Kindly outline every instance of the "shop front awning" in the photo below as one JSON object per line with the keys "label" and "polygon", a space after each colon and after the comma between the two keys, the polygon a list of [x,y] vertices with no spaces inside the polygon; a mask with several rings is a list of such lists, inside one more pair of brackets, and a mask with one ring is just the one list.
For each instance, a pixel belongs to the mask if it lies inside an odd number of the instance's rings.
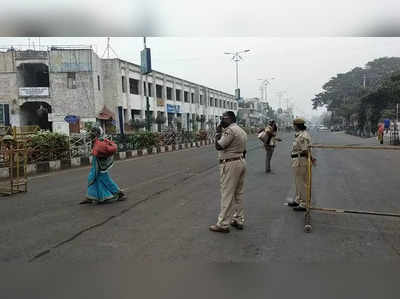
{"label": "shop front awning", "polygon": [[105,106],[104,106],[102,110],[101,110],[97,116],[97,119],[104,120],[111,120],[115,119],[115,114]]}

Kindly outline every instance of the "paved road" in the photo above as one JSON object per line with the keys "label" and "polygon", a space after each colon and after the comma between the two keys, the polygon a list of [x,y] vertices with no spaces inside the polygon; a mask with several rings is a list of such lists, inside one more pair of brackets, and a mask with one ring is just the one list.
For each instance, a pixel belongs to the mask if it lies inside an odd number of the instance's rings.
{"label": "paved road", "polygon": [[[273,158],[273,174],[264,174],[264,150],[255,138],[249,138],[248,169],[245,196],[247,219],[245,231],[232,230],[229,235],[208,232],[208,226],[216,221],[219,205],[219,194],[216,157],[213,147],[169,153],[132,160],[117,162],[112,169],[112,176],[128,193],[129,201],[104,205],[77,205],[85,193],[88,168],[75,169],[31,178],[28,193],[0,199],[0,261],[5,262],[13,261],[39,263],[55,261],[76,261],[93,262],[106,260],[152,262],[200,261],[209,262],[265,262],[269,261],[300,262],[313,262],[400,261],[400,218],[344,214],[312,213],[313,231],[310,235],[303,233],[303,214],[293,211],[284,205],[285,200],[293,196],[293,179],[288,157],[292,135],[284,134]],[[322,207],[396,212],[400,210],[398,175],[400,171],[400,152],[333,150],[314,150],[319,165],[314,169],[313,184],[314,205]],[[314,132],[313,143],[338,144],[376,144],[375,139],[363,139],[338,133],[322,133]]]}

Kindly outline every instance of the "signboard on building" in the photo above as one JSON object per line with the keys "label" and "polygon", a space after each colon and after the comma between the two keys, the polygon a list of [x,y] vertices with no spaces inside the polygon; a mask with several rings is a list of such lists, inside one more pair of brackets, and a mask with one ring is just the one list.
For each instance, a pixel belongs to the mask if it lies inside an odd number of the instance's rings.
{"label": "signboard on building", "polygon": [[239,89],[235,89],[235,99],[240,99],[240,89],[238,88]]}
{"label": "signboard on building", "polygon": [[88,72],[92,71],[92,53],[90,49],[52,49],[50,53],[50,72]]}
{"label": "signboard on building", "polygon": [[164,107],[165,103],[164,99],[158,98],[157,99],[157,106],[162,107]]}
{"label": "signboard on building", "polygon": [[180,105],[175,105],[167,104],[167,113],[181,113],[180,110]]}
{"label": "signboard on building", "polygon": [[25,51],[16,51],[15,54],[15,59],[18,60],[41,59],[47,59],[48,57],[48,52],[46,51],[39,51],[31,50],[27,50]]}
{"label": "signboard on building", "polygon": [[19,96],[22,97],[48,97],[49,95],[49,88],[47,87],[23,87],[19,88]]}
{"label": "signboard on building", "polygon": [[151,53],[150,48],[146,48],[141,51],[141,73],[144,74],[148,74],[152,72],[151,65]]}

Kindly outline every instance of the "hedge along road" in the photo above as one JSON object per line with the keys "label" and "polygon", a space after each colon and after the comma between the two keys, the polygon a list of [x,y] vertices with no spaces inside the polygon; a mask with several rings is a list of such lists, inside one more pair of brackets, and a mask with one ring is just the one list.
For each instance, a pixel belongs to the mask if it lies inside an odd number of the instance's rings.
{"label": "hedge along road", "polygon": [[[215,222],[219,209],[219,182],[216,153],[212,146],[116,162],[111,171],[112,178],[123,188],[127,189],[128,201],[104,205],[77,205],[85,195],[88,168],[70,170],[33,178],[30,182],[28,193],[0,200],[0,256],[2,261],[29,261],[36,263],[51,261],[77,261],[128,260],[132,263],[147,261],[216,261],[221,262],[238,261],[262,262],[273,261],[369,261],[383,257],[388,260],[399,260],[399,219],[364,216],[313,213],[313,234],[303,234],[304,214],[294,212],[282,204],[293,194],[293,180],[290,166],[289,151],[292,135],[284,134],[272,160],[273,174],[264,174],[265,151],[254,137],[249,137],[248,170],[245,188],[245,202],[247,221],[244,231],[232,230],[230,234],[223,235],[209,232],[207,227]],[[322,179],[314,178],[314,195],[319,205],[339,207],[346,203],[359,204],[354,195],[357,189],[364,190],[365,202],[375,206],[379,201],[375,192],[367,191],[367,187],[362,180],[341,187],[349,177],[366,175],[366,179],[371,179],[371,166],[378,172],[394,163],[394,157],[389,154],[380,162],[371,161],[372,166],[365,163],[369,159],[366,153],[360,154],[359,158],[345,155],[340,164],[341,169],[336,169],[338,156],[319,151],[317,155],[319,166],[313,173]],[[314,141],[319,143],[356,144],[365,140],[345,135],[328,133],[314,136]],[[394,182],[391,178],[386,178],[387,198],[386,208],[396,208],[396,203],[392,202]]]}

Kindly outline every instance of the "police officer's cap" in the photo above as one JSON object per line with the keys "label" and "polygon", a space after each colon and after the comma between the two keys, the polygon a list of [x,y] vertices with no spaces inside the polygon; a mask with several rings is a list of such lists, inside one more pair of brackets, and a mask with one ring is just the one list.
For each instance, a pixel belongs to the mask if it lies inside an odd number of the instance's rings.
{"label": "police officer's cap", "polygon": [[296,125],[303,125],[305,124],[305,120],[301,118],[297,118],[293,120],[293,124]]}

